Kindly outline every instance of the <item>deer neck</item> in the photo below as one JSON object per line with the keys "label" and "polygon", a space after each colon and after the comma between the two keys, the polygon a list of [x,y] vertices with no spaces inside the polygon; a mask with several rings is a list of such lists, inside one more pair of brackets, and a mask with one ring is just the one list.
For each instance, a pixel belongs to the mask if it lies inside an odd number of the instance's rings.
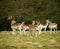
{"label": "deer neck", "polygon": [[15,19],[14,21],[13,19],[11,22],[11,25],[16,23]]}
{"label": "deer neck", "polygon": [[42,25],[44,26],[48,26],[48,21],[46,21],[46,23]]}
{"label": "deer neck", "polygon": [[47,27],[48,26],[48,22],[46,22]]}

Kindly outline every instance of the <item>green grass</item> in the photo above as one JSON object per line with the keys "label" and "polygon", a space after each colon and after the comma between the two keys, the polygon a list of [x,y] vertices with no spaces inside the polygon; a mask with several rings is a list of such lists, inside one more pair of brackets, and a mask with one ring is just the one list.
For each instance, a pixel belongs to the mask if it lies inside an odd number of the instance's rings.
{"label": "green grass", "polygon": [[[47,34],[43,33],[40,35],[36,37],[35,35],[30,36],[32,35],[20,35],[19,32],[15,32],[18,34],[13,35],[11,34],[11,30],[10,32],[8,31],[3,31],[1,32],[0,33],[0,49],[60,49],[60,31],[57,32],[59,33],[55,33],[51,34],[49,32],[45,33]],[[29,33],[28,32],[28,34],[29,34]]]}

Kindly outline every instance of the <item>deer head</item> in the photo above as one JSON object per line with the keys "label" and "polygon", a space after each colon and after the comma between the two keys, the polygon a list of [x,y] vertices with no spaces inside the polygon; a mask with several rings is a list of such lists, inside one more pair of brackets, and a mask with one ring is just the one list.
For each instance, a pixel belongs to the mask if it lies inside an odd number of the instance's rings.
{"label": "deer head", "polygon": [[12,18],[12,16],[8,16],[8,19],[11,20]]}

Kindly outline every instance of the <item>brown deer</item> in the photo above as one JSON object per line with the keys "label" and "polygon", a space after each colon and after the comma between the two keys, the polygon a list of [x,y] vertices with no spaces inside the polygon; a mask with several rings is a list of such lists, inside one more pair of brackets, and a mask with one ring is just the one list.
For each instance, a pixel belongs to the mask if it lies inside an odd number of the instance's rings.
{"label": "brown deer", "polygon": [[39,31],[39,34],[41,34],[41,30],[44,29],[45,32],[49,22],[49,20],[46,20],[46,23],[45,24],[39,23],[41,24],[37,26],[37,30]]}
{"label": "brown deer", "polygon": [[30,32],[31,34],[32,32],[30,31],[35,31],[37,26],[39,23],[38,21],[36,25],[36,22],[34,21],[32,21],[32,24],[25,24],[24,27],[24,33],[27,28]]}
{"label": "brown deer", "polygon": [[12,16],[9,16],[8,19],[11,20],[11,27],[13,32],[11,33],[14,35],[17,28],[20,32],[20,34],[21,34],[23,23],[24,25],[24,22],[20,23],[16,23],[16,21],[12,19]]}

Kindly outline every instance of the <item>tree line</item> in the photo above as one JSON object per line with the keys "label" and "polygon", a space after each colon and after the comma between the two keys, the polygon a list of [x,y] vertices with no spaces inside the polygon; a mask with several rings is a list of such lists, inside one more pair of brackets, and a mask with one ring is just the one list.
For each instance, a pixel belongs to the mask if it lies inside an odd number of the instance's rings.
{"label": "tree line", "polygon": [[48,18],[53,22],[57,23],[58,25],[58,29],[60,29],[60,8],[59,4],[60,6],[60,1],[58,0],[0,0],[0,30],[11,30],[11,26],[10,28],[11,24],[10,26],[11,22],[11,21],[6,18],[11,15],[13,16],[13,20],[14,19],[18,22],[25,21],[27,23],[31,23],[32,20],[41,20],[39,21],[43,22]]}

